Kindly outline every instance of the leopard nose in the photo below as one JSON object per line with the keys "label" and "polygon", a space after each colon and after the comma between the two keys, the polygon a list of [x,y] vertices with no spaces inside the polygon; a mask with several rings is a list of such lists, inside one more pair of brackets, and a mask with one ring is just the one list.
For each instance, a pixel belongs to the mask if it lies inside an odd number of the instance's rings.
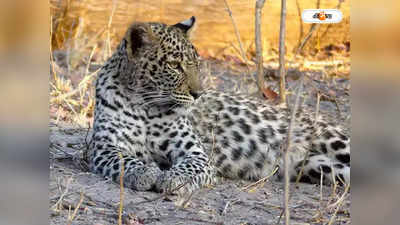
{"label": "leopard nose", "polygon": [[191,94],[194,99],[198,99],[201,95],[202,93],[201,92],[191,91],[190,92],[190,96]]}

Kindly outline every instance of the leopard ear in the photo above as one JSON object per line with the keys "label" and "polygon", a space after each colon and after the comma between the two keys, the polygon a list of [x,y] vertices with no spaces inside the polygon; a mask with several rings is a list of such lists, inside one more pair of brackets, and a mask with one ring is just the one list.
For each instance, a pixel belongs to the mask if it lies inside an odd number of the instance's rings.
{"label": "leopard ear", "polygon": [[128,56],[130,57],[134,57],[139,51],[143,47],[151,45],[156,40],[155,36],[152,31],[150,25],[145,23],[136,23],[132,25],[131,25],[127,31],[124,38],[126,40],[127,44],[127,48]]}
{"label": "leopard ear", "polygon": [[174,25],[173,26],[177,27],[184,31],[189,38],[192,32],[193,34],[193,31],[195,27],[196,21],[196,19],[193,15],[192,17],[188,19],[178,23]]}

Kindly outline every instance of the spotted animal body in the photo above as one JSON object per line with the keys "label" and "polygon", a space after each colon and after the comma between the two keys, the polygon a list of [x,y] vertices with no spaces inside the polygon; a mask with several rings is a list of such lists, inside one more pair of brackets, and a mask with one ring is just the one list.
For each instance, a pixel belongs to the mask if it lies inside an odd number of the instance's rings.
{"label": "spotted animal body", "polygon": [[[122,164],[125,169],[123,177],[124,185],[135,190],[145,191],[149,190],[160,191],[170,190],[182,186],[184,191],[192,191],[215,182],[217,176],[221,176],[233,179],[257,180],[269,175],[277,168],[279,169],[275,177],[280,178],[282,165],[281,148],[287,137],[289,114],[288,110],[234,93],[222,93],[215,91],[202,91],[199,80],[199,71],[200,59],[189,38],[195,23],[195,17],[172,26],[158,23],[135,23],[131,25],[114,53],[100,71],[96,83],[96,100],[92,142],[89,155],[91,171],[118,181]],[[332,125],[322,118],[315,122],[313,112],[298,112],[293,133],[293,146],[290,150],[290,174],[293,181],[301,172],[300,181],[311,183],[318,183],[322,174],[325,182],[340,181],[344,183],[350,183],[350,157],[349,138],[337,127]]]}

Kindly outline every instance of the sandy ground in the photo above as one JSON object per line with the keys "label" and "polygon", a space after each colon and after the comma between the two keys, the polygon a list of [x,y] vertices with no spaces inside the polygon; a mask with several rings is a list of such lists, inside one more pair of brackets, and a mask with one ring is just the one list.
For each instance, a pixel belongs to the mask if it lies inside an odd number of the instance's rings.
{"label": "sandy ground", "polygon": [[[282,208],[283,184],[279,182],[271,181],[264,182],[251,188],[244,189],[250,182],[225,180],[217,186],[203,189],[195,193],[189,203],[185,208],[177,206],[177,196],[160,196],[160,194],[149,192],[137,192],[126,188],[123,193],[123,223],[131,225],[150,224],[209,224],[240,225],[283,224],[283,218],[280,219]],[[118,213],[120,202],[120,186],[95,174],[86,172],[83,166],[77,163],[86,147],[87,128],[83,128],[73,124],[50,121],[50,149],[49,208],[50,224],[118,224]],[[328,224],[332,216],[336,213],[333,224],[350,224],[350,193],[345,193],[342,187],[335,188],[327,186],[322,187],[318,185],[300,184],[296,186],[292,184],[290,204],[292,224]],[[315,107],[316,99],[313,95],[316,87],[325,93],[334,95],[336,102],[322,99],[320,106],[322,112],[329,115],[336,122],[341,124],[348,130],[350,118],[350,107],[348,94],[350,82],[346,79],[325,80],[322,73],[314,72],[309,75],[315,80],[305,83],[304,91],[305,95],[304,107]],[[251,79],[243,80],[238,74],[243,72],[218,65],[211,61],[202,74],[203,81],[213,88],[224,90],[240,90],[245,86],[250,94],[254,94],[255,87]],[[298,71],[289,71],[288,80],[288,88],[294,90],[299,81],[297,76],[302,73]],[[271,88],[276,90],[276,83],[269,81]],[[271,69],[266,72],[273,75],[276,71]],[[335,204],[343,196],[339,204]]]}

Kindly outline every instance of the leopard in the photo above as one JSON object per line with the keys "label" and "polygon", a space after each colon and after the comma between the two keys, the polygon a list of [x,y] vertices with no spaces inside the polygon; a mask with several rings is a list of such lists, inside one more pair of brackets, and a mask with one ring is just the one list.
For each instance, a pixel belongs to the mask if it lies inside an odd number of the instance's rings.
{"label": "leopard", "polygon": [[191,192],[215,184],[219,178],[237,180],[255,181],[269,176],[273,179],[282,180],[284,172],[283,151],[286,143],[293,143],[287,145],[290,180],[308,183],[333,183],[350,184],[350,139],[339,125],[329,121],[321,115],[317,117],[313,111],[302,108],[295,113],[292,130],[289,138],[290,109],[236,92],[223,92],[203,88],[200,81],[201,58],[191,41],[197,18],[193,17],[172,25],[156,22],[135,22],[131,24],[114,52],[100,70],[97,77],[95,87],[95,101],[92,139],[89,150],[89,166],[91,171],[116,182],[123,181],[124,186],[137,191],[152,191],[161,192],[181,190]]}

